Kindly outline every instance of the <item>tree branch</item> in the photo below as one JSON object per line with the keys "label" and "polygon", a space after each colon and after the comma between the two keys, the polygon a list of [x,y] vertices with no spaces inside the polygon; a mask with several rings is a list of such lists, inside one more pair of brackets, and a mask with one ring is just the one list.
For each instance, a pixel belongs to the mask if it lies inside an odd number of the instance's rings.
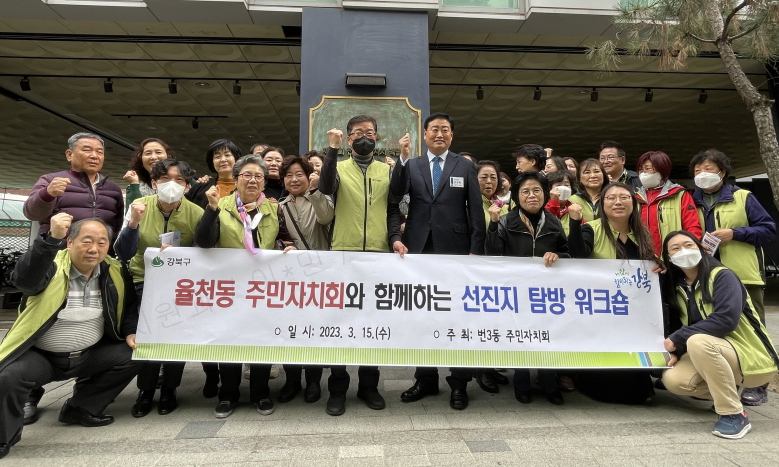
{"label": "tree branch", "polygon": [[732,37],[728,38],[727,37],[727,41],[732,42],[746,35],[747,35],[757,29],[760,25],[761,24],[757,23],[748,29]]}
{"label": "tree branch", "polygon": [[723,31],[721,36],[721,40],[729,40],[727,38],[729,26],[732,20],[739,11],[752,3],[751,0],[743,0],[742,3],[735,7],[733,11],[728,15],[724,22]]}
{"label": "tree branch", "polygon": [[715,44],[718,42],[718,38],[717,40],[707,39],[705,39],[694,34],[689,32],[685,32],[685,34],[693,38],[694,39],[704,43],[708,43]]}

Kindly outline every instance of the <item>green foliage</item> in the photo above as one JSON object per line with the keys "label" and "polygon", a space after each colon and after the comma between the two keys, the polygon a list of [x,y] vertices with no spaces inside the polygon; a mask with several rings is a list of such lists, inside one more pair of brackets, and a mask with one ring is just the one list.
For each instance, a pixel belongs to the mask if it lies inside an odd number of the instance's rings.
{"label": "green foliage", "polygon": [[[687,58],[697,55],[700,49],[708,44],[716,45],[722,42],[730,43],[742,58],[751,58],[765,62],[779,60],[779,1],[775,0],[624,0],[616,8],[618,12],[613,21],[620,31],[616,39],[589,46],[588,55],[598,69],[608,71],[616,69],[620,63],[618,53],[622,48],[627,54],[639,57],[658,56],[661,70],[684,69]],[[722,17],[714,22],[703,13],[713,1],[719,8]]]}

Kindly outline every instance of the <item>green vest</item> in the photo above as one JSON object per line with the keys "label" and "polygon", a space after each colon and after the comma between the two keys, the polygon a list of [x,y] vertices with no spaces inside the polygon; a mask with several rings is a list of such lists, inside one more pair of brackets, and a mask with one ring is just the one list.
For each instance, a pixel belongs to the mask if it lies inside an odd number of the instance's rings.
{"label": "green vest", "polygon": [[[219,200],[218,206],[220,210],[218,217],[220,221],[220,237],[215,247],[222,248],[245,248],[243,243],[244,233],[244,226],[236,205],[236,196],[235,192],[230,195]],[[266,197],[259,207],[259,213],[263,216],[256,229],[257,241],[261,249],[275,249],[279,228],[277,204],[272,204]]]}
{"label": "green vest", "polygon": [[[718,251],[722,264],[732,270],[739,278],[743,284],[752,285],[765,285],[758,256],[762,254],[762,249],[747,243],[733,240],[719,244]],[[733,192],[734,201],[716,204],[711,215],[714,216],[716,229],[732,229],[750,225],[746,212],[746,206],[747,198],[750,193],[748,190],[740,189]],[[698,206],[698,213],[701,225],[705,230],[704,206]]]}
{"label": "green vest", "polygon": [[337,171],[340,179],[335,201],[335,219],[331,246],[331,250],[389,252],[387,221],[387,210],[390,182],[388,165],[382,162],[374,161],[369,164],[365,174],[353,158],[338,162]]}
{"label": "green vest", "polygon": [[[37,295],[27,297],[26,306],[18,317],[0,345],[0,367],[6,363],[6,359],[18,349],[23,349],[28,341],[51,320],[55,317],[67,297],[69,286],[69,276],[71,265],[69,250],[60,250],[53,261],[57,266],[56,272],[45,289]],[[122,275],[120,262],[107,256],[104,260],[109,266],[109,275],[116,289],[118,296],[115,329],[117,335],[121,335],[121,324],[123,316],[124,296],[124,281]]]}
{"label": "green vest", "polygon": [[681,206],[682,198],[685,192],[684,190],[680,190],[672,196],[661,200],[658,204],[658,223],[661,241],[671,232],[682,230],[682,211]]}
{"label": "green vest", "polygon": [[[567,199],[571,203],[579,204],[582,208],[582,218],[588,223],[596,219],[597,209],[593,210],[592,204],[578,194],[574,194]],[[569,227],[570,217],[568,213],[565,213],[561,219],[561,222],[566,236],[569,236]]]}
{"label": "green vest", "polygon": [[[742,312],[736,329],[724,337],[734,348],[737,354],[741,371],[744,376],[763,374],[777,371],[776,353],[765,328],[755,312],[751,299],[747,293],[747,308]],[[694,296],[703,320],[713,313],[713,303],[703,303],[702,290],[699,283],[694,290]],[[682,311],[680,318],[683,325],[690,325],[687,307],[687,292],[684,287],[678,286],[677,291],[677,300]],[[709,280],[709,290],[713,290],[716,275],[726,268],[718,267],[711,272]]]}
{"label": "green vest", "polygon": [[[602,221],[598,219],[593,221],[587,222],[587,224],[593,229],[594,235],[593,249],[589,257],[593,259],[617,259],[615,246],[608,238],[605,233],[605,230],[602,226]],[[613,238],[617,239],[620,233],[613,229],[609,223],[607,222],[612,234]],[[633,242],[638,243],[632,231],[627,235]]]}
{"label": "green vest", "polygon": [[180,244],[183,248],[194,245],[194,233],[198,223],[204,212],[202,208],[183,197],[180,205],[171,212],[166,228],[163,213],[159,210],[157,194],[138,199],[148,205],[138,228],[139,241],[136,255],[130,261],[129,268],[135,282],[142,282],[144,278],[144,253],[148,247],[160,248],[159,234],[178,230],[181,234]]}
{"label": "green vest", "polygon": [[[483,204],[483,208],[485,213],[485,218],[487,227],[489,226],[490,220],[490,216],[488,211],[492,203],[486,197],[482,195]],[[509,210],[508,204],[504,204],[501,208],[500,212],[500,216],[506,215]]]}

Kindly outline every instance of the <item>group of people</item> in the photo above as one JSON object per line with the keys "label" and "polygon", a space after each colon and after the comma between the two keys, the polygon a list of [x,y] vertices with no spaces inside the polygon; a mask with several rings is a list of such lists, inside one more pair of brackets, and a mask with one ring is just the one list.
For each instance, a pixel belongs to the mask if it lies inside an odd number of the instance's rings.
{"label": "group of people", "polygon": [[[645,370],[538,370],[538,383],[551,404],[564,404],[562,390],[577,390],[599,401],[644,404],[657,388],[713,401],[719,416],[712,433],[725,438],[741,438],[752,428],[742,404],[759,405],[767,400],[766,385],[776,372],[779,358],[764,328],[762,247],[775,237],[775,223],[751,193],[730,183],[731,160],[714,148],[695,155],[689,165],[696,187],[693,191],[670,180],[671,160],[663,151],[649,151],[638,158],[635,172],[626,168],[626,152],[614,141],[603,142],[598,157],[581,161],[553,156],[540,145],[522,144],[514,154],[518,176],[511,181],[498,163],[451,151],[455,123],[449,115],[435,112],[423,121],[427,153],[412,159],[410,134],[399,139],[400,159],[377,160],[374,156],[379,122],[363,114],[348,120],[346,131],[330,129],[328,151],[286,156],[281,148],[256,144],[247,156],[230,140],[213,141],[204,158],[213,175],[195,179],[195,171],[158,138],[145,139],[133,153],[126,192],[101,173],[105,155],[101,137],[78,132],[68,140],[69,170],[41,176],[25,204],[25,216],[40,223],[40,234],[18,263],[13,281],[24,294],[19,316],[0,347],[0,458],[20,439],[24,424],[35,423],[43,385],[56,380],[77,378],[72,397],[63,405],[59,421],[99,427],[114,420],[104,409],[137,376],[138,396],[130,411],[135,418],[150,414],[157,387],[160,391],[157,412],[163,416],[176,410],[184,362],[132,361],[140,300],[144,287],[144,251],[149,247],[239,248],[255,255],[260,249],[365,251],[395,253],[542,257],[547,268],[563,257],[653,261],[660,276],[670,365],[655,382]],[[276,409],[268,386],[276,366],[266,363],[241,364],[204,362],[204,397],[217,397],[216,418],[227,418],[238,405],[242,375],[249,379],[249,399],[263,416]],[[467,384],[473,377],[486,392],[497,392],[509,379],[497,370],[454,367],[446,379],[451,389],[449,406],[460,411],[468,406]],[[320,400],[323,366],[284,365],[285,383],[275,398],[280,403],[292,401],[300,392],[309,404]],[[345,412],[350,376],[344,365],[330,365],[326,413],[336,416]],[[386,403],[379,390],[380,369],[372,365],[358,368],[358,396],[370,409],[384,410]],[[417,367],[414,385],[400,395],[403,402],[414,402],[440,391],[437,367]],[[520,403],[531,403],[531,371],[518,368],[513,375],[514,395]],[[348,158],[337,160],[344,138],[351,150]]]}

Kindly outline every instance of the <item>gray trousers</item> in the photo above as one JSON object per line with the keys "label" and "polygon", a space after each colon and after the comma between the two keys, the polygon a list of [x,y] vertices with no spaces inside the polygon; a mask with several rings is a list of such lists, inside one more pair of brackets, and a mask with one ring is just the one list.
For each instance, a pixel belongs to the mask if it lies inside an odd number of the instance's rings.
{"label": "gray trousers", "polygon": [[8,443],[23,426],[23,408],[32,390],[54,381],[77,378],[69,404],[73,407],[81,408],[94,415],[102,414],[106,407],[115,399],[137,374],[141,363],[132,360],[132,350],[125,342],[111,341],[102,341],[82,353],[80,357],[72,358],[51,355],[33,348],[27,351],[0,371],[0,443]]}

